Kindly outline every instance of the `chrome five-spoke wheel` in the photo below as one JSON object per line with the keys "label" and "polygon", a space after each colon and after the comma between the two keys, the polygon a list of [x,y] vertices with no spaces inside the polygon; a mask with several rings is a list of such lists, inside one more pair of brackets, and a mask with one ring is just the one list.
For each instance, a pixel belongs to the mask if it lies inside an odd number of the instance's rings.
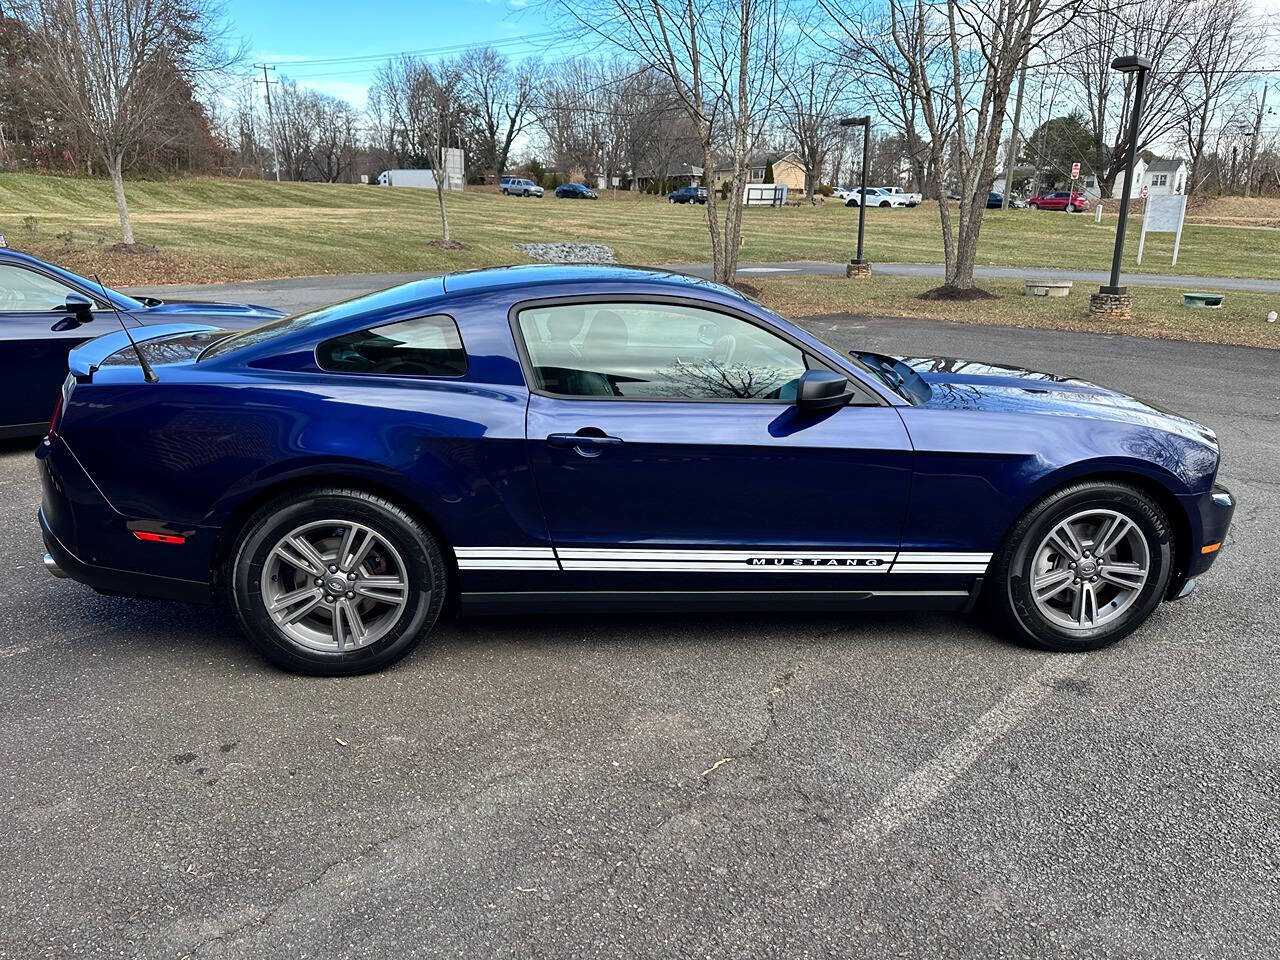
{"label": "chrome five-spoke wheel", "polygon": [[1031,595],[1039,613],[1050,622],[1068,630],[1091,630],[1122,616],[1139,598],[1150,574],[1151,558],[1146,538],[1132,520],[1118,511],[1105,509],[1088,509],[1070,516],[1058,523],[1045,535],[1036,549],[1032,563]]}
{"label": "chrome five-spoke wheel", "polygon": [[301,524],[277,540],[262,567],[260,589],[268,614],[281,631],[303,648],[329,653],[358,649],[378,641],[397,623],[409,597],[409,582],[406,564],[389,540],[365,524],[346,520],[322,520]]}

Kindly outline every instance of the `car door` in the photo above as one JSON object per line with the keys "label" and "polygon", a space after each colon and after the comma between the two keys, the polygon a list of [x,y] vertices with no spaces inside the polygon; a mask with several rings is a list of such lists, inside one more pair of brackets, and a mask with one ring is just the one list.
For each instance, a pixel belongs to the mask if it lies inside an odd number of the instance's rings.
{"label": "car door", "polygon": [[13,427],[47,422],[53,410],[59,387],[67,372],[67,354],[75,346],[93,336],[110,331],[96,328],[97,324],[60,331],[53,329],[58,322],[73,315],[65,307],[68,294],[84,295],[79,291],[41,272],[13,264],[0,264],[0,410],[0,427]]}
{"label": "car door", "polygon": [[532,467],[550,534],[565,573],[574,586],[695,590],[761,588],[763,574],[778,589],[854,589],[881,582],[899,542],[910,481],[911,447],[899,414],[870,392],[855,388],[854,402],[833,412],[802,415],[791,402],[800,375],[825,363],[752,315],[699,303],[618,299],[527,304],[517,311],[514,325],[532,391],[526,426]]}

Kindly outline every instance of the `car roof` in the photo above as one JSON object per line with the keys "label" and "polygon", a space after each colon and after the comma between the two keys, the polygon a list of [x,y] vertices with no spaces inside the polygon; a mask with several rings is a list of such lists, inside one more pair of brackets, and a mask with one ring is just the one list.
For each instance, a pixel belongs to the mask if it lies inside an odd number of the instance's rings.
{"label": "car roof", "polygon": [[458,272],[441,277],[445,293],[477,292],[522,287],[574,284],[643,284],[669,288],[674,292],[695,290],[703,292],[715,292],[743,300],[747,299],[740,293],[730,288],[698,277],[651,268],[635,266],[596,264],[526,264]]}

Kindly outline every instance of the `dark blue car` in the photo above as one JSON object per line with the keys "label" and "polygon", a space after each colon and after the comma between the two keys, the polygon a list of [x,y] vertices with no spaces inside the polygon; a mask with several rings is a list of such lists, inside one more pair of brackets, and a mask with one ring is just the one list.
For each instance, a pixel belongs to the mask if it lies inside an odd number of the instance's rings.
{"label": "dark blue car", "polygon": [[121,320],[132,327],[181,319],[203,320],[224,327],[250,327],[281,316],[282,311],[245,304],[163,301],[152,298],[140,300],[116,292],[29,255],[0,248],[0,437],[37,436],[46,431],[60,385],[66,374],[68,351],[91,338],[119,328]]}
{"label": "dark blue car", "polygon": [[693,278],[634,268],[525,266],[427,279],[234,334],[189,322],[139,331],[152,383],[123,335],[115,332],[73,350],[59,413],[38,452],[43,478],[42,527],[50,570],[107,592],[195,600],[225,597],[257,649],[283,667],[323,675],[373,670],[402,657],[452,606],[482,612],[578,607],[868,610],[889,607],[965,611],[981,603],[1010,634],[1055,650],[1093,650],[1134,630],[1161,601],[1185,595],[1217,555],[1235,505],[1215,482],[1220,452],[1212,431],[1121,394],[1069,378],[986,364],[841,352],[732,290]]}
{"label": "dark blue car", "polygon": [[682,203],[689,203],[706,204],[707,200],[706,188],[691,186],[684,186],[668,193],[668,201],[673,204]]}
{"label": "dark blue car", "polygon": [[556,188],[555,195],[558,198],[577,199],[598,199],[598,194],[593,190],[580,183],[566,183]]}

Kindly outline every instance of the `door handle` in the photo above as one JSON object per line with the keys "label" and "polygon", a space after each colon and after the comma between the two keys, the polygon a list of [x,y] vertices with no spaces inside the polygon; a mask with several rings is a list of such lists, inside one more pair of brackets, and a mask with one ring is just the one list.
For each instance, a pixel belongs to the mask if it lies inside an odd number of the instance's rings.
{"label": "door handle", "polygon": [[548,445],[564,448],[573,448],[582,456],[591,457],[598,456],[604,448],[621,445],[623,442],[621,438],[606,435],[597,428],[583,428],[594,432],[562,433],[552,434],[547,437]]}

